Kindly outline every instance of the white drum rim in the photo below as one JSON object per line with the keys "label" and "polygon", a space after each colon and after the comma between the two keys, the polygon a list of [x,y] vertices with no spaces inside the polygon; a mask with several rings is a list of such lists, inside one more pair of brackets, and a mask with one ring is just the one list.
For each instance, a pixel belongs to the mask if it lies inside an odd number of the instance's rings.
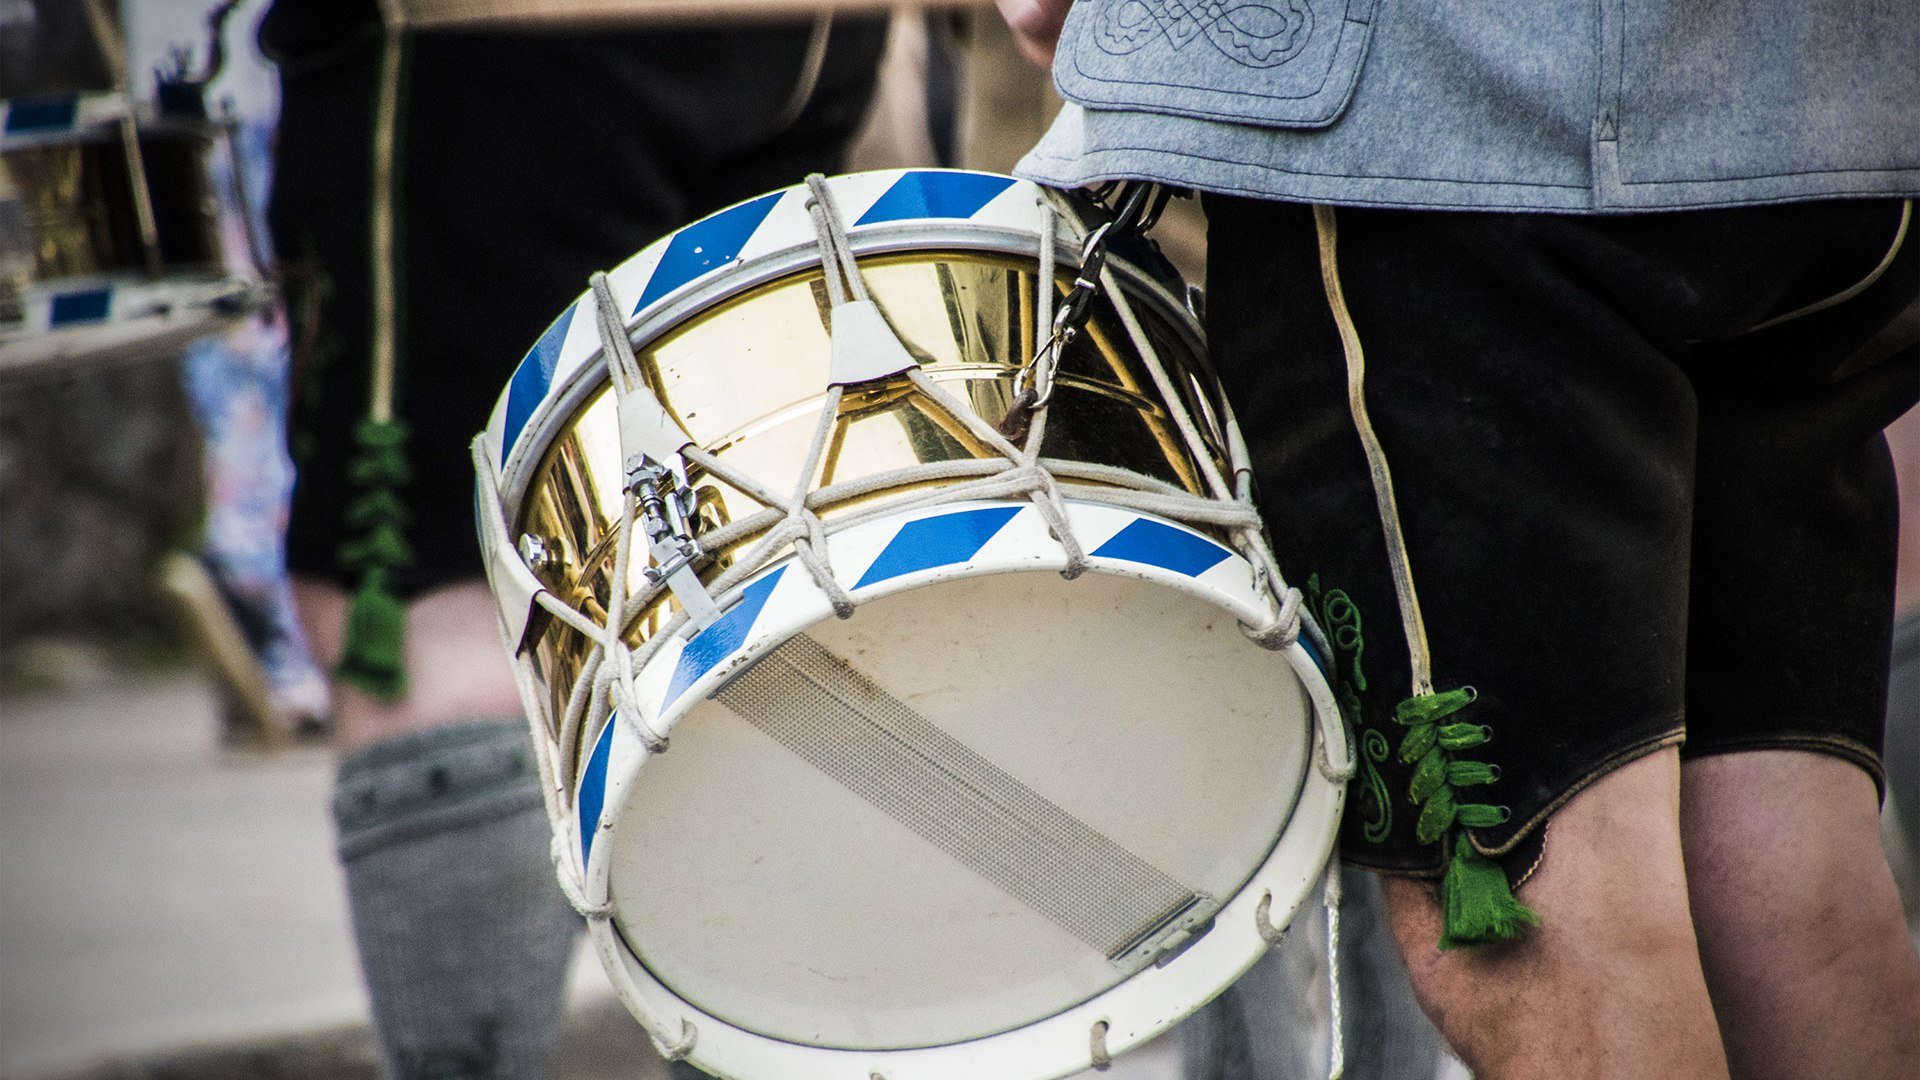
{"label": "white drum rim", "polygon": [[[680,286],[626,320],[627,335],[638,350],[721,301],[777,279],[822,265],[817,240],[808,232],[771,251],[723,264],[725,272],[711,271]],[[1031,227],[1022,228],[1003,221],[982,222],[945,218],[905,218],[848,229],[849,246],[857,257],[913,252],[980,252],[1038,259],[1040,253],[1039,204],[1044,189],[1028,181],[1014,179],[1008,190],[1032,191],[1036,202]],[[526,483],[561,430],[555,420],[570,416],[606,383],[606,369],[596,337],[594,347],[568,371],[555,378],[507,451],[491,438],[505,515],[510,524],[519,518],[527,492]],[[1199,356],[1204,352],[1204,336],[1191,309],[1153,275],[1118,253],[1110,253],[1105,265],[1122,282],[1132,300],[1146,302]],[[992,173],[954,169],[886,169],[831,177],[830,185],[931,173],[1006,178]],[[1073,270],[1080,267],[1080,239],[1064,216],[1057,221],[1056,267]],[[657,240],[608,273],[610,285],[619,296],[621,272],[664,250],[684,228]],[[561,316],[586,319],[591,297],[583,293]],[[511,388],[511,382],[496,404],[496,416],[488,422],[490,436]],[[805,198],[804,185],[773,192],[787,198]],[[699,220],[703,221],[757,200],[748,199]]]}
{"label": "white drum rim", "polygon": [[[694,1006],[665,986],[629,951],[610,918],[591,921],[590,934],[618,993],[645,1029],[665,1047],[684,1040],[684,1020],[696,1034],[691,1059],[724,1075],[780,1076],[808,1080],[879,1075],[887,1080],[969,1080],[985,1074],[1046,1080],[1091,1066],[1093,1024],[1106,1022],[1105,1051],[1116,1055],[1162,1033],[1240,976],[1271,946],[1258,921],[1278,912],[1283,926],[1320,882],[1334,847],[1346,788],[1316,764],[1345,758],[1347,736],[1324,671],[1303,638],[1280,651],[1302,685],[1311,707],[1312,752],[1295,807],[1268,854],[1237,893],[1216,912],[1213,928],[1181,951],[1056,1014],[992,1035],[948,1045],[900,1050],[832,1049],[788,1042],[739,1028]],[[1180,531],[1220,547],[1227,557],[1198,577],[1127,560],[1093,557],[1089,573],[1119,574],[1178,589],[1252,623],[1269,617],[1245,559],[1195,530],[1152,514],[1091,502],[1066,503],[1078,534],[1113,535],[1112,523],[1141,521]],[[775,563],[753,581],[778,575],[783,604],[768,604],[745,640],[674,697],[649,725],[670,733],[672,725],[728,678],[803,629],[833,615],[830,603],[805,572],[787,573],[791,559]],[[959,562],[909,572],[855,591],[863,600],[966,576],[1060,570],[1067,564],[1063,548],[1029,540]],[[876,542],[908,523],[986,508],[1011,508],[1033,514],[1031,502],[983,499],[914,511],[864,524],[830,536],[837,576],[850,586],[877,553]],[[651,754],[616,716],[591,741],[609,743],[597,827],[602,836],[618,829],[626,798]],[[585,900],[605,906],[609,898],[612,856],[598,844],[584,872]],[[643,702],[651,706],[681,653],[680,647],[658,650],[641,672]],[[559,823],[577,861],[581,850],[579,800],[591,770],[583,768],[570,821]]]}
{"label": "white drum rim", "polygon": [[[22,320],[0,330],[0,373],[19,373],[161,357],[200,338],[219,332],[271,303],[271,288],[255,277],[211,267],[178,268],[158,276],[127,272],[78,276],[34,282],[21,293]],[[52,312],[59,301],[75,297],[92,298],[106,307],[103,315],[55,326]]]}
{"label": "white drum rim", "polygon": [[[119,90],[95,90],[15,98],[0,98],[0,152],[117,139],[117,124],[131,117],[138,132],[166,132],[216,138],[232,122],[219,114],[200,117],[162,111],[154,101],[135,100]],[[22,126],[10,121],[23,109],[63,109],[68,113],[57,122]]]}

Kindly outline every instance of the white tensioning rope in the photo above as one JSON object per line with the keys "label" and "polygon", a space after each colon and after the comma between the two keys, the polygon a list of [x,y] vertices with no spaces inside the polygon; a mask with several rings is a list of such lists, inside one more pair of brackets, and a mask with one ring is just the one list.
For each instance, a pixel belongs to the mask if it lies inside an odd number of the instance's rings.
{"label": "white tensioning rope", "polygon": [[1343,897],[1340,859],[1337,854],[1329,861],[1324,877],[1323,896],[1326,918],[1330,1027],[1329,1080],[1341,1080],[1344,1076],[1344,1041],[1342,999],[1339,974],[1339,910]]}

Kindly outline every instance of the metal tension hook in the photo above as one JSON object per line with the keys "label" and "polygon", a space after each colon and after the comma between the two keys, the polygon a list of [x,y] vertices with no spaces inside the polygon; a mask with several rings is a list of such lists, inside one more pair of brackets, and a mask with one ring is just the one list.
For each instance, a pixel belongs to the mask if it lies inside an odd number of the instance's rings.
{"label": "metal tension hook", "polygon": [[635,455],[626,462],[627,489],[638,499],[641,526],[656,564],[645,569],[647,580],[654,585],[665,584],[684,607],[695,625],[703,627],[719,617],[719,609],[690,566],[703,553],[691,526],[699,503],[686,474],[684,461],[676,457],[670,465],[643,455]]}

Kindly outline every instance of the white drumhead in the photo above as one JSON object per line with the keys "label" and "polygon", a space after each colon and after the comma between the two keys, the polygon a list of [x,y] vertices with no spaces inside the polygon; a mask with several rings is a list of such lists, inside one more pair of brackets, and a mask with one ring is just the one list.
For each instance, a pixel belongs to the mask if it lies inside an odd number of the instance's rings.
{"label": "white drumhead", "polygon": [[1266,858],[1290,819],[1309,769],[1314,718],[1310,697],[1284,656],[1249,643],[1232,614],[1190,593],[1121,574],[1024,572],[958,578],[864,602],[851,619],[818,622],[698,705],[673,728],[671,749],[640,769],[609,837],[614,930],[655,979],[690,1004],[725,1023],[784,1042],[853,1050],[905,1049],[978,1039],[1053,1015],[1115,986],[1155,959],[1155,948],[1233,897]]}

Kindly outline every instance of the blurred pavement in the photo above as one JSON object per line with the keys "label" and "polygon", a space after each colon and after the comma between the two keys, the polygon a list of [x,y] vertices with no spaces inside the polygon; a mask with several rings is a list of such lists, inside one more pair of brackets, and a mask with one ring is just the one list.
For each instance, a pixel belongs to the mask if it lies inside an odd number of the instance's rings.
{"label": "blurred pavement", "polygon": [[215,748],[216,698],[197,675],[183,671],[150,679],[102,677],[73,693],[0,701],[0,971],[0,1074],[25,1077],[91,1061],[355,1022],[365,1013],[326,812],[330,765],[321,750],[267,757],[224,756]]}

